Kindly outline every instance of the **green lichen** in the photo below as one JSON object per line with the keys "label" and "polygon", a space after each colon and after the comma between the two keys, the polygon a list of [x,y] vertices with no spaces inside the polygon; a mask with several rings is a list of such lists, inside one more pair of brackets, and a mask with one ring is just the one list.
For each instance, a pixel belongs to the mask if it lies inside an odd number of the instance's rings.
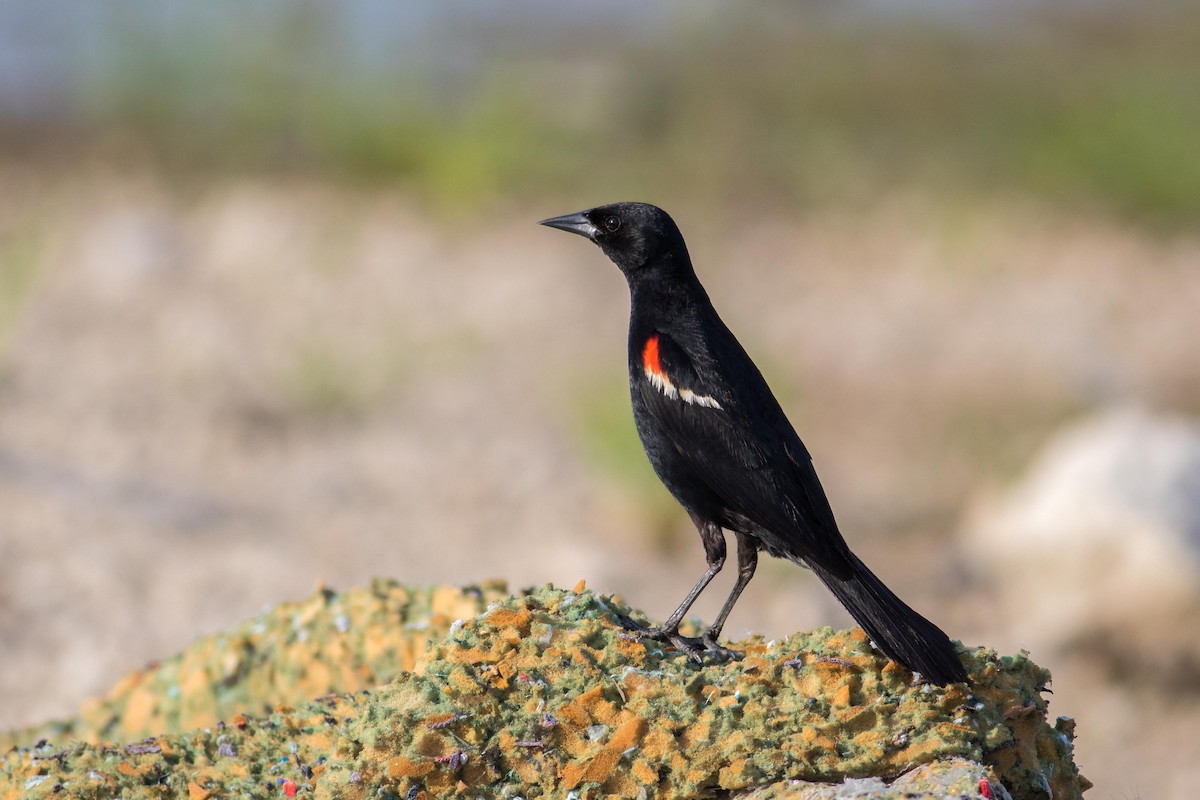
{"label": "green lichen", "polygon": [[[159,736],[136,746],[83,745],[14,750],[0,765],[0,800],[54,796],[151,798],[188,793],[191,800],[228,796],[279,797],[290,787],[326,800],[389,797],[615,797],[694,798],[756,791],[759,798],[826,797],[830,785],[849,779],[898,779],[888,787],[878,781],[879,795],[979,796],[979,780],[990,780],[1001,798],[1003,786],[1016,798],[1078,798],[1088,785],[1073,765],[1070,720],[1049,724],[1042,694],[1050,675],[1023,655],[1003,658],[988,650],[963,651],[971,684],[941,688],[912,683],[912,674],[873,651],[861,631],[799,633],[779,642],[742,641],[740,660],[695,665],[677,652],[629,635],[619,621],[630,609],[579,587],[570,592],[548,587],[499,601],[434,642],[410,669],[372,691],[337,695],[183,733]],[[334,642],[327,629],[309,637]]]}

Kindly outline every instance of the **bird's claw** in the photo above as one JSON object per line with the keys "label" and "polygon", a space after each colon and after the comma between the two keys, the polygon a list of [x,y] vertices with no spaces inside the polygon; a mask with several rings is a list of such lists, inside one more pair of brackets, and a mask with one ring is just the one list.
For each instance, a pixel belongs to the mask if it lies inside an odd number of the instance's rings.
{"label": "bird's claw", "polygon": [[645,627],[633,623],[632,630],[639,639],[649,639],[661,642],[669,642],[682,652],[694,663],[702,664],[706,655],[721,661],[735,660],[741,657],[740,652],[722,646],[710,630],[699,637],[691,637],[681,634],[677,627],[669,628],[661,626]]}
{"label": "bird's claw", "polygon": [[728,648],[720,644],[718,638],[707,632],[701,637],[701,641],[704,645],[707,652],[723,660],[739,660],[743,654],[739,651]]}

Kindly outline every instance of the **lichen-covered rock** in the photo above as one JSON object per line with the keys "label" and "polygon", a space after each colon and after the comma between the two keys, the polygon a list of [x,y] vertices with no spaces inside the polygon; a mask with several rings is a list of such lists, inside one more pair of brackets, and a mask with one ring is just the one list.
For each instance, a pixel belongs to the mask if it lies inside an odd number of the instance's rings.
{"label": "lichen-covered rock", "polygon": [[[244,714],[194,731],[173,733],[128,745],[76,744],[14,750],[0,766],[0,800],[58,796],[83,797],[278,797],[310,792],[316,798],[543,797],[693,798],[771,788],[755,797],[981,796],[981,784],[1002,799],[1004,787],[1016,798],[1074,798],[1088,786],[1073,765],[1070,720],[1049,725],[1042,693],[1050,675],[1023,656],[1001,658],[991,651],[964,652],[971,685],[940,688],[913,683],[911,673],[874,652],[860,631],[800,633],[779,642],[747,641],[736,645],[745,655],[737,661],[696,665],[672,650],[635,639],[619,623],[630,611],[579,586],[570,592],[548,587],[493,603],[487,611],[451,628],[407,670],[379,688],[283,706],[262,717]],[[338,638],[325,630],[309,635],[330,644]],[[317,660],[329,668],[336,659],[323,651]],[[873,777],[899,782],[842,782]]]}
{"label": "lichen-covered rock", "polygon": [[0,732],[0,750],[40,740],[134,741],[158,734],[204,728],[241,713],[262,714],[279,705],[294,705],[331,692],[354,692],[384,684],[399,672],[412,670],[430,642],[443,638],[454,620],[472,617],[509,592],[500,580],[469,587],[410,587],[378,578],[365,587],[339,593],[323,587],[303,600],[272,605],[255,617],[226,632],[200,638],[179,654],[127,674],[105,697],[86,702],[79,718],[6,734]]}

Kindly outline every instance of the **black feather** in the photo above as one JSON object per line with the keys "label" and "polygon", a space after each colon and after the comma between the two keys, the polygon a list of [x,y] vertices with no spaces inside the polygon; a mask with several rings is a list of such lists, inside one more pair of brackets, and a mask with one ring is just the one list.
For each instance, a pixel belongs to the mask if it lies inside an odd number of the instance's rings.
{"label": "black feather", "polygon": [[[544,222],[591,238],[620,267],[630,287],[629,378],[634,418],[640,438],[658,477],[695,520],[709,557],[710,570],[671,618],[674,625],[724,560],[724,545],[714,525],[739,533],[739,544],[810,566],[885,654],[938,684],[965,680],[966,674],[951,640],[937,627],[901,601],[850,550],[840,532],[810,456],[752,360],[720,318],[694,273],[682,235],[667,213],[648,204],[620,203]],[[715,635],[754,569],[755,553],[739,553],[739,580],[711,634]],[[683,642],[669,625],[659,632],[676,642]]]}

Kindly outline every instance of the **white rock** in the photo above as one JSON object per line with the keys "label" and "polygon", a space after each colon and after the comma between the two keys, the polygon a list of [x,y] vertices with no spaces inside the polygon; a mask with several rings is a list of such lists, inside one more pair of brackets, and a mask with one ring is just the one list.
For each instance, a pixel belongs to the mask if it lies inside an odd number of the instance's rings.
{"label": "white rock", "polygon": [[1132,408],[1103,413],[1065,429],[1047,444],[1025,476],[1003,497],[977,503],[968,525],[967,548],[1025,624],[1058,641],[1097,627],[1124,626],[1175,613],[1200,600],[1200,424],[1185,418],[1156,415]]}

